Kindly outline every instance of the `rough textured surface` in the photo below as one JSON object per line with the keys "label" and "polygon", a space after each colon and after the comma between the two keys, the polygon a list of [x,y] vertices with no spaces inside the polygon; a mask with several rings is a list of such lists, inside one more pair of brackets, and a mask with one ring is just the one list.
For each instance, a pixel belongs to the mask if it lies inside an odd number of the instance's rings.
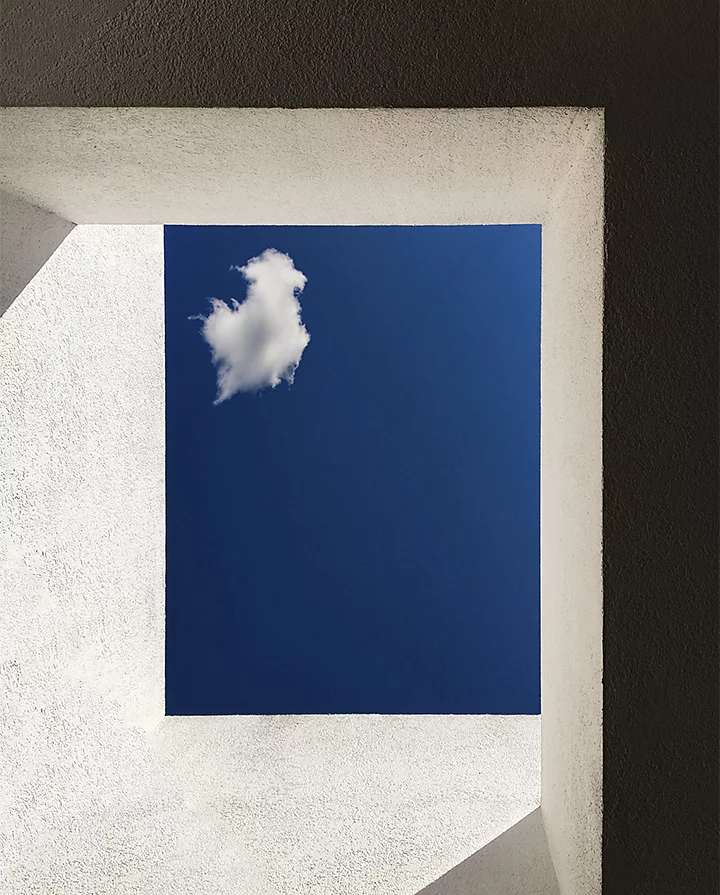
{"label": "rough textured surface", "polygon": [[411,895],[532,811],[539,799],[539,717],[535,716],[311,716],[167,718],[153,738],[157,753],[175,774],[185,802],[194,812],[197,828],[212,836],[212,847],[224,856],[215,873],[224,880],[224,892],[300,895],[323,893],[382,895]]}
{"label": "rough textured surface", "polygon": [[587,134],[588,114],[583,110],[427,110],[51,109],[0,109],[0,186],[26,200],[77,223],[207,224],[244,223],[385,224],[451,224],[520,221],[540,221],[559,177],[564,175]]}
{"label": "rough textured surface", "polygon": [[538,808],[500,836],[424,889],[418,895],[558,895],[558,887],[551,858],[549,854],[541,812]]}
{"label": "rough textured surface", "polygon": [[0,317],[73,228],[74,223],[6,193],[0,190]]}
{"label": "rough textured surface", "polygon": [[[16,679],[37,686],[36,698],[48,699],[53,687],[76,682],[95,698],[115,701],[130,723],[152,728],[164,716],[164,400],[162,228],[76,228],[0,320],[2,485],[1,540],[3,622],[0,632],[0,660]],[[22,737],[12,751],[23,758]]]}
{"label": "rough textured surface", "polygon": [[[275,196],[293,196],[307,169],[326,170],[327,194],[335,197],[321,220],[359,223],[365,217],[388,224],[432,221],[435,205],[443,222],[545,221],[542,386],[543,415],[541,484],[543,541],[549,559],[542,561],[543,639],[543,699],[548,705],[543,731],[545,747],[543,791],[551,796],[543,813],[562,891],[598,891],[600,883],[601,624],[602,583],[600,574],[602,201],[602,112],[573,110],[511,110],[354,113],[340,110],[304,112],[152,110],[5,110],[4,121],[15,125],[9,152],[11,185],[56,207],[68,196],[74,217],[82,221],[100,201],[104,216],[155,215],[154,203],[188,220],[195,216],[195,201],[204,215],[218,214],[237,223],[254,221],[263,193],[268,195],[263,220],[316,224],[318,208],[294,201],[276,205]],[[232,211],[219,196],[215,213],[207,195],[192,184],[225,175],[233,121],[244,144],[253,146],[240,166],[240,179],[257,197]],[[347,167],[337,163],[350,157],[355,131],[347,127],[355,115],[373,138],[373,156],[388,159],[389,176],[379,192],[373,184],[373,167],[366,162]],[[198,155],[183,155],[183,119],[192,143],[207,129],[227,135]],[[167,169],[174,170],[173,151],[182,161],[182,177],[159,178],[153,153],[157,148]],[[446,190],[441,204],[436,193],[428,195],[429,176],[422,169],[444,171]],[[108,185],[100,194],[91,184],[100,169]],[[404,146],[398,136],[411,130],[421,138]],[[32,146],[42,131],[47,149],[33,153]],[[308,146],[299,168],[293,160],[300,146]],[[77,180],[76,169],[88,172],[89,188]],[[363,193],[375,189],[372,204],[364,204]],[[290,144],[286,165],[277,163]],[[118,165],[115,185],[109,160]],[[132,182],[123,177],[128,168],[135,173]]]}
{"label": "rough textured surface", "polygon": [[[604,509],[604,886],[609,895],[706,894],[718,890],[718,766],[718,375],[718,5],[715,0],[695,2],[691,15],[681,0],[657,0],[652,4],[611,0],[482,3],[460,0],[450,6],[422,0],[279,4],[229,0],[167,4],[143,0],[128,7],[78,52],[68,52],[33,81],[22,66],[23,46],[0,58],[0,103],[8,105],[381,107],[592,106],[606,109],[604,360],[603,409]],[[44,42],[25,32],[37,58],[44,59]]]}
{"label": "rough textured surface", "polygon": [[541,630],[542,754],[543,780],[541,806],[550,848],[562,893],[590,893],[591,882],[601,878],[602,800],[602,664],[603,599],[602,590],[602,458],[603,126],[598,116],[551,201],[543,231],[541,391]]}
{"label": "rough textured surface", "polygon": [[[561,794],[545,815],[560,877],[568,893],[581,885],[589,893],[599,885],[600,790],[598,761],[601,738],[600,672],[600,628],[587,608],[601,606],[600,555],[600,355],[602,115],[571,110],[547,112],[544,130],[538,113],[497,112],[359,115],[361,125],[368,120],[376,154],[392,158],[397,149],[399,124],[436,137],[451,118],[454,152],[427,137],[406,151],[404,180],[377,194],[370,210],[362,204],[363,187],[372,185],[372,166],[357,164],[357,182],[341,192],[344,172],[337,170],[335,195],[343,195],[325,215],[332,220],[363,220],[362,213],[385,223],[431,220],[436,197],[427,195],[427,175],[418,174],[413,152],[433,168],[431,146],[438,162],[447,166],[454,189],[442,209],[448,220],[542,220],[549,214],[557,219],[545,239],[543,259],[546,282],[543,307],[543,391],[544,411],[543,450],[551,456],[542,473],[544,539],[553,547],[552,562],[543,562],[544,656],[552,656],[571,631],[583,633],[575,650],[560,649],[564,658],[542,672],[551,710],[544,731],[546,750],[544,790]],[[99,198],[74,180],[73,150],[78,151],[78,169],[87,170],[87,141],[63,156],[52,147],[67,146],[77,115],[12,110],[4,115],[16,123],[11,149],[13,185],[34,188],[52,206],[58,203],[57,183],[74,204],[71,213],[81,221]],[[342,135],[349,113],[276,113],[259,115],[260,123],[268,122],[265,153],[260,135],[245,167],[253,171],[256,192],[290,194],[300,172],[292,166],[286,171],[271,155],[276,146],[302,145],[302,130],[319,133],[325,120],[330,140],[319,140],[309,159],[320,170],[324,156],[330,170],[344,154],[333,143],[332,134]],[[107,147],[121,134],[127,153],[116,160],[120,171],[144,161],[143,136],[149,147],[168,145],[162,162],[173,170],[171,148],[182,131],[182,114],[135,112],[117,129],[118,113],[100,115],[92,138],[94,158],[111,157]],[[149,197],[134,187],[143,204],[132,213],[153,215],[153,202],[175,202],[181,214],[194,214],[193,168],[184,171],[181,180],[156,183],[156,173],[150,165],[143,175]],[[299,203],[265,209],[266,220],[315,221],[316,210]],[[124,179],[102,194],[103,214],[121,216],[127,213]],[[234,117],[242,134],[258,130],[253,113],[217,114],[230,137]],[[225,169],[226,154],[221,143],[214,156],[207,150],[201,170],[211,176]],[[585,583],[582,591],[568,590],[567,552],[571,552]],[[484,808],[484,820],[476,819],[470,828],[501,830],[496,809]],[[573,401],[586,407],[586,424],[569,440],[562,433],[574,430]],[[117,255],[105,242],[111,260],[85,253],[83,266],[117,264]],[[582,529],[582,541],[567,551],[577,533],[577,515],[593,520],[594,528]],[[257,213],[258,199],[235,214],[235,222],[252,221]],[[201,117],[200,126],[185,112],[191,135],[212,124],[212,112]],[[44,155],[29,152],[42,125],[46,138]],[[582,284],[568,274],[573,264],[586,275]],[[570,481],[585,481],[589,489],[567,491]],[[62,307],[65,282],[59,279],[57,301]],[[44,273],[45,281],[60,274],[50,264]],[[232,210],[219,202],[220,214],[229,215]],[[229,729],[242,739],[243,726]],[[21,163],[29,155],[30,176]],[[590,648],[596,660],[588,663],[586,648]],[[163,134],[162,121],[169,121],[169,134]],[[196,727],[189,728],[207,749]],[[569,243],[568,232],[581,242]],[[56,115],[61,127],[51,126]],[[10,419],[20,414],[14,406]]]}
{"label": "rough textured surface", "polygon": [[326,716],[170,718],[163,717],[164,477],[162,226],[77,226],[0,321],[1,383],[0,591],[3,607],[0,652],[0,891],[28,895],[36,893],[246,895],[314,893],[411,895],[537,808],[540,782],[540,719],[536,716]]}
{"label": "rough textured surface", "polygon": [[81,53],[83,44],[93,44],[105,25],[111,21],[121,9],[129,5],[134,0],[100,0],[87,4],[79,4],[74,0],[54,0],[51,16],[42,0],[4,0],[0,25],[0,56],[4,63],[3,77],[22,78],[27,86],[39,77],[45,78],[49,69],[64,64],[70,52]]}

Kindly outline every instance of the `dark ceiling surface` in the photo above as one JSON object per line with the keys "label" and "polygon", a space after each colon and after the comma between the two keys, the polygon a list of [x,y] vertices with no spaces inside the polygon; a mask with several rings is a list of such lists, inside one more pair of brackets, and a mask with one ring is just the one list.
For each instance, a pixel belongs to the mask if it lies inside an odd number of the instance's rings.
{"label": "dark ceiling surface", "polygon": [[46,4],[9,1],[3,8],[0,106],[417,107],[592,106],[606,109],[606,277],[604,327],[604,891],[610,895],[710,895],[718,890],[718,640],[718,8],[715,0],[684,4],[676,0],[587,0],[579,2],[380,0],[211,0],[178,2],[105,0],[88,13],[79,1],[67,0],[49,28]]}

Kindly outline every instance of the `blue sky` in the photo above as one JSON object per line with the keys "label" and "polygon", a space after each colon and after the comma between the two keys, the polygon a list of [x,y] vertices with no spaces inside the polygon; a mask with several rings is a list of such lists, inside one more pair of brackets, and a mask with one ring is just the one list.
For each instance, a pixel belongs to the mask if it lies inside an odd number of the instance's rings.
{"label": "blue sky", "polygon": [[[405,713],[539,713],[539,479],[540,267],[541,228],[536,225],[482,227],[284,227],[169,226],[165,228],[167,488],[166,711],[171,714]],[[280,274],[259,264],[254,302],[275,301],[271,316],[259,320],[229,304],[245,300],[249,283],[238,269],[270,248],[290,256]],[[254,388],[297,360],[293,383]],[[222,386],[211,343],[227,361]],[[237,342],[241,318],[252,324],[253,336]],[[280,333],[279,353],[265,342]],[[303,325],[289,309],[300,301]]]}

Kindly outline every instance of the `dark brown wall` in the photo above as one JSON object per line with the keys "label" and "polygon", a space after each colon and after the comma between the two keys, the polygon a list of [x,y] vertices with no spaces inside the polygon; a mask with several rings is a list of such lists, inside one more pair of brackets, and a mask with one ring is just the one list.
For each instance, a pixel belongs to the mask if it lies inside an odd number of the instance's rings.
{"label": "dark brown wall", "polygon": [[718,505],[718,11],[716,0],[683,3],[678,0],[586,0],[582,2],[379,0],[215,0],[104,2],[90,24],[66,11],[53,28],[37,13],[35,30],[13,26],[15,0],[3,8],[6,32],[0,79],[0,105],[379,107],[595,106],[606,108],[606,276],[604,357],[605,795],[604,891],[610,895],[709,895],[718,891]]}

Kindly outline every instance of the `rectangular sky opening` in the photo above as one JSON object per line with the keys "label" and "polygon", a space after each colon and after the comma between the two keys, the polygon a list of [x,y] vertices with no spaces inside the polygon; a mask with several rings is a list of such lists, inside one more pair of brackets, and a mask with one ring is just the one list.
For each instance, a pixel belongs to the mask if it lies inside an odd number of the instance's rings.
{"label": "rectangular sky opening", "polygon": [[167,715],[365,713],[539,714],[540,710],[540,352],[541,228],[537,226],[165,226],[166,483],[166,709]]}

